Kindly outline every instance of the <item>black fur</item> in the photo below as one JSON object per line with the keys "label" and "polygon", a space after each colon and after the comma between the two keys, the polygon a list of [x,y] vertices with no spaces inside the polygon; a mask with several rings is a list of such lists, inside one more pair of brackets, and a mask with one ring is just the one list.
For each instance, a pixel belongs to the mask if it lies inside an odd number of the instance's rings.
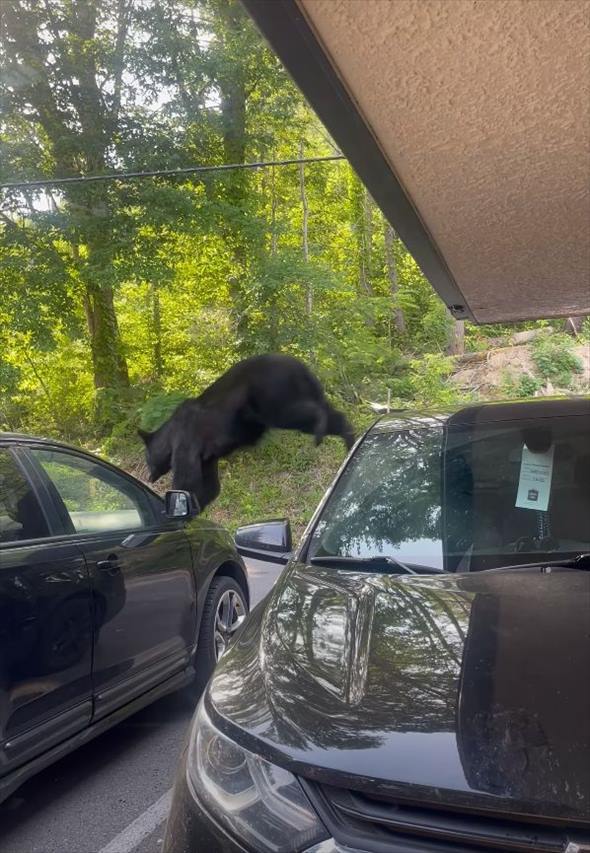
{"label": "black fur", "polygon": [[185,400],[161,427],[153,433],[138,431],[146,446],[146,457],[152,483],[173,469],[173,488],[189,491],[195,496],[201,510],[219,495],[218,460],[242,447],[255,445],[269,428],[293,429],[314,435],[316,444],[320,444],[325,435],[340,435],[349,450],[354,441],[354,433],[347,419],[327,401],[320,382],[302,362],[286,355],[262,355],[247,359],[232,367],[198,397]]}

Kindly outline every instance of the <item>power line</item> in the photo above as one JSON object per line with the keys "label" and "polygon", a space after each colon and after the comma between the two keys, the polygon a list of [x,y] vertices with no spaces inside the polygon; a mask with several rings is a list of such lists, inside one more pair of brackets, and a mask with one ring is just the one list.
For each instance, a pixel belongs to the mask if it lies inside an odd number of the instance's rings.
{"label": "power line", "polygon": [[243,169],[257,169],[275,166],[297,165],[309,163],[318,163],[343,160],[347,159],[341,154],[304,158],[298,158],[247,163],[226,164],[213,166],[198,166],[174,169],[170,169],[135,172],[123,172],[98,175],[62,177],[30,181],[1,183],[0,189],[4,190],[13,189],[32,189],[76,183],[86,183],[104,181],[124,181],[145,178],[181,176],[209,172],[227,171]]}

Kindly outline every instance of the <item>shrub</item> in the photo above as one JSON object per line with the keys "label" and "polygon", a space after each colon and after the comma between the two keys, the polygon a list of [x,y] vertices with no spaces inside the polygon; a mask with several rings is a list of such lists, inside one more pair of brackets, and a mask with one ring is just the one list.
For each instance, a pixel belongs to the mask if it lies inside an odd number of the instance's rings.
{"label": "shrub", "polygon": [[528,374],[523,374],[519,379],[516,385],[517,396],[524,398],[533,397],[538,390],[542,387],[542,382],[537,378]]}
{"label": "shrub", "polygon": [[536,392],[543,386],[543,381],[527,373],[521,375],[516,379],[510,374],[505,374],[502,383],[502,392],[504,397],[516,399],[525,399],[534,397]]}
{"label": "shrub", "polygon": [[539,337],[533,342],[532,351],[532,357],[539,375],[545,380],[549,380],[559,387],[568,388],[572,385],[573,374],[582,372],[583,368],[582,361],[573,353],[574,341],[565,334],[555,334],[549,337]]}
{"label": "shrub", "polygon": [[175,409],[186,399],[186,395],[179,392],[173,391],[158,394],[148,399],[140,409],[139,425],[143,430],[152,431],[156,429],[170,417]]}
{"label": "shrub", "polygon": [[422,358],[411,361],[412,374],[411,379],[413,400],[420,406],[442,406],[451,405],[457,402],[460,396],[458,392],[448,380],[453,370],[454,362],[453,358],[436,355],[426,355]]}

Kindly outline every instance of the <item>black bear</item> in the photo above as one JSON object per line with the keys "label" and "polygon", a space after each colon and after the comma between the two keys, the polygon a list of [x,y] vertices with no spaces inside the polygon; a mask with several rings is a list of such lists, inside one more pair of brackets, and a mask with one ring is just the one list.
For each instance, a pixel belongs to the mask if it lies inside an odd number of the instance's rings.
{"label": "black bear", "polygon": [[231,368],[210,386],[198,397],[185,400],[161,427],[153,433],[138,431],[144,442],[151,483],[173,469],[173,488],[189,491],[196,498],[200,511],[219,495],[218,460],[241,447],[255,445],[269,428],[293,429],[314,435],[318,445],[326,435],[340,435],[349,450],[354,442],[354,433],[347,419],[327,401],[321,384],[307,366],[297,359],[286,355],[268,354],[245,359]]}

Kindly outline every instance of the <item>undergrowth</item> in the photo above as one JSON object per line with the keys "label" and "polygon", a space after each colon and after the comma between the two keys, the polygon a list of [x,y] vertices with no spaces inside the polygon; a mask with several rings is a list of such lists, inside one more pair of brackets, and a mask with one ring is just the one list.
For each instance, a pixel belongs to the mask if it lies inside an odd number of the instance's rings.
{"label": "undergrowth", "polygon": [[540,376],[544,379],[550,381],[559,388],[571,388],[573,380],[573,374],[582,372],[583,367],[582,362],[573,351],[574,345],[572,338],[565,334],[555,334],[549,337],[539,337],[533,341],[532,350],[532,359]]}

